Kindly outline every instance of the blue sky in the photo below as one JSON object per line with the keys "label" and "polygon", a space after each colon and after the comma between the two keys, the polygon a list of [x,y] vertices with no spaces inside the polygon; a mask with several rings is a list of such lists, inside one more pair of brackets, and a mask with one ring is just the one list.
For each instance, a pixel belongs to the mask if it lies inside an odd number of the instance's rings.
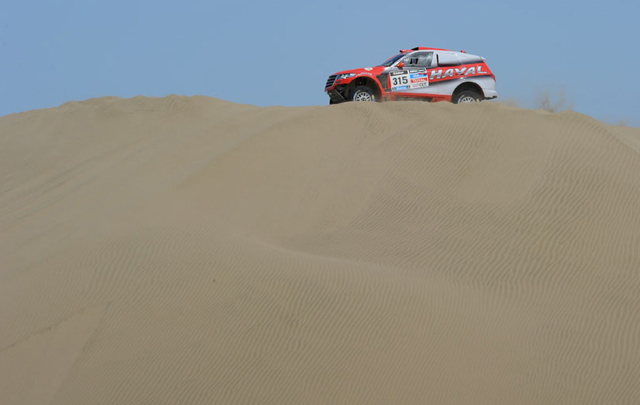
{"label": "blue sky", "polygon": [[40,108],[54,107],[69,101],[109,95],[120,96],[206,95],[236,102],[267,106],[326,105],[329,99],[322,90],[327,76],[335,71],[378,64],[402,48],[429,46],[468,51],[485,57],[498,79],[499,101],[514,100],[525,108],[535,107],[539,91],[563,92],[575,110],[608,122],[640,126],[640,83],[637,72],[640,62],[640,0],[584,1],[430,1],[257,1],[74,0],[0,1],[0,115]]}

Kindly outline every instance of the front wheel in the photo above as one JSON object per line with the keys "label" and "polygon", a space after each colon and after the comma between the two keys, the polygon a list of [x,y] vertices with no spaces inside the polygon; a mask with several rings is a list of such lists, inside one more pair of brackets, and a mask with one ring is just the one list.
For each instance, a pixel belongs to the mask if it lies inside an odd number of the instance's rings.
{"label": "front wheel", "polygon": [[353,91],[351,95],[351,101],[363,101],[370,102],[375,101],[375,95],[372,89],[367,86],[357,86]]}
{"label": "front wheel", "polygon": [[453,100],[452,100],[454,104],[471,103],[476,102],[480,102],[481,98],[479,94],[473,91],[469,90],[466,90],[461,92],[454,96]]}

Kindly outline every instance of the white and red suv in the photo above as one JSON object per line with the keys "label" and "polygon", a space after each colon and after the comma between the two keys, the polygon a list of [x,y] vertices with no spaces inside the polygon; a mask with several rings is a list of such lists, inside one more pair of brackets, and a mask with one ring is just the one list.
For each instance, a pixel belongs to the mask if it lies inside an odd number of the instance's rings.
{"label": "white and red suv", "polygon": [[325,91],[329,95],[331,104],[347,101],[376,101],[406,99],[421,99],[429,101],[450,101],[454,103],[464,103],[497,98],[495,75],[491,71],[482,57],[469,54],[464,51],[458,52],[436,48],[417,47],[411,49],[403,50],[380,65],[373,67],[341,71],[330,76],[325,85]]}

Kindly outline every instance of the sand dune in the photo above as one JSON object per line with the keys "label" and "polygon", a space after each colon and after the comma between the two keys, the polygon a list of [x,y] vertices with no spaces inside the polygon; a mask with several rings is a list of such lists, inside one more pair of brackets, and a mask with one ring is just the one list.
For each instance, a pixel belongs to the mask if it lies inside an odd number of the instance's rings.
{"label": "sand dune", "polygon": [[553,114],[488,103],[461,106],[406,102],[295,108],[261,108],[202,97],[97,99],[0,117],[0,404],[639,404],[640,392],[640,129],[612,127],[575,112]]}

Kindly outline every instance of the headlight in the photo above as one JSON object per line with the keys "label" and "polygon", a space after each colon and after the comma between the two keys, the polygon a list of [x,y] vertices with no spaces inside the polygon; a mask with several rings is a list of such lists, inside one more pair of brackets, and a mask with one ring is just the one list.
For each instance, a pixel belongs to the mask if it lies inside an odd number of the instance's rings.
{"label": "headlight", "polygon": [[355,73],[348,73],[346,74],[341,74],[337,76],[337,80],[342,79],[344,79],[352,77],[356,75]]}

